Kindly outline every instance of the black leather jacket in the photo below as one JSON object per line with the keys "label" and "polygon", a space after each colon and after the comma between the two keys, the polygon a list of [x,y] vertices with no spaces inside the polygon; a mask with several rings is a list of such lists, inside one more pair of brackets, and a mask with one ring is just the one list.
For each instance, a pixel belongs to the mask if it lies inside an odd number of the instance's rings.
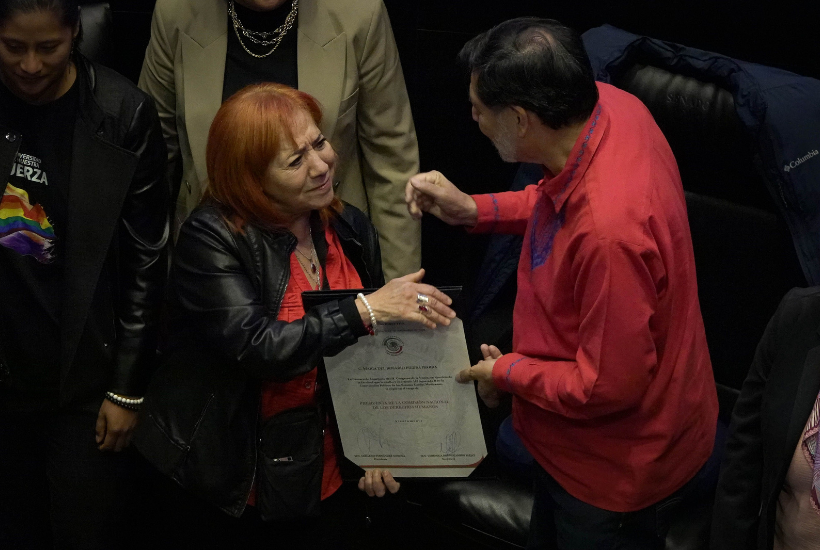
{"label": "black leather jacket", "polygon": [[[289,380],[314,368],[323,356],[331,355],[356,342],[365,330],[352,299],[331,302],[309,309],[302,319],[289,323],[276,320],[290,276],[290,256],[296,245],[296,237],[287,231],[270,231],[247,224],[240,233],[232,228],[216,205],[208,204],[196,208],[180,230],[170,282],[172,317],[167,357],[149,385],[134,441],[139,451],[158,469],[195,494],[237,517],[243,513],[256,472],[256,434],[261,379]],[[384,285],[377,234],[366,215],[348,204],[331,225],[339,237],[346,257],[353,263],[365,288]],[[322,263],[328,249],[319,219],[312,218],[314,243]]]}
{"label": "black leather jacket", "polygon": [[[166,150],[153,100],[121,75],[78,55],[77,61],[79,94],[78,115],[74,128],[65,250],[64,279],[60,324],[61,336],[60,364],[61,370],[60,406],[98,410],[105,391],[134,396],[142,395],[147,380],[145,374],[155,361],[157,318],[167,271],[164,254],[168,232],[169,190],[165,181]],[[0,173],[9,174],[23,137],[0,127]],[[0,381],[8,370],[0,359]]]}

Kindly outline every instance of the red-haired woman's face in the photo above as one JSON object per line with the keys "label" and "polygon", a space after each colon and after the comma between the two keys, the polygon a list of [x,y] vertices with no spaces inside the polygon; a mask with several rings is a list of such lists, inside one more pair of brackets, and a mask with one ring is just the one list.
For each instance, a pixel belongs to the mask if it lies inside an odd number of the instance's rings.
{"label": "red-haired woman's face", "polygon": [[263,188],[266,194],[283,214],[297,217],[328,206],[333,198],[333,179],[337,158],[333,149],[309,115],[305,113],[297,118],[293,130],[294,145],[286,140],[282,140],[283,146],[268,167]]}

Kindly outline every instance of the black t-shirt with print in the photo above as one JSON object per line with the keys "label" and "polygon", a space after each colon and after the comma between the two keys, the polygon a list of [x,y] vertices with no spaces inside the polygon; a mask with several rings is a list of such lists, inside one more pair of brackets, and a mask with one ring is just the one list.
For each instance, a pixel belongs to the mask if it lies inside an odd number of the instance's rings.
{"label": "black t-shirt with print", "polygon": [[5,395],[0,400],[12,408],[37,408],[50,407],[56,404],[59,390],[60,318],[64,260],[63,255],[67,219],[73,133],[78,110],[78,86],[76,82],[69,91],[55,101],[42,105],[31,105],[19,99],[0,83],[0,127],[21,136],[19,150],[10,174],[6,174],[5,189],[0,204],[0,286],[2,293],[0,304],[0,346],[10,370],[10,379],[3,389]]}

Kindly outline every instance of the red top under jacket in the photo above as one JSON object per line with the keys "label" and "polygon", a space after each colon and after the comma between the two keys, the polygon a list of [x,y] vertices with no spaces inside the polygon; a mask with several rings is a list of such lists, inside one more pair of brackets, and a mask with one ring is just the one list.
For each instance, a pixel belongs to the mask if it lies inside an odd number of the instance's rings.
{"label": "red top under jacket", "polygon": [[[284,410],[317,404],[317,371],[315,368],[305,374],[283,383],[270,381],[263,382],[260,409],[260,420],[265,420]],[[326,260],[326,276],[331,289],[362,288],[361,281],[352,263],[345,257],[339,239],[329,226],[324,233],[328,246],[328,252]],[[305,313],[302,304],[301,293],[312,289],[301,267],[295,251],[290,256],[290,279],[281,304],[278,319],[282,321],[291,322],[303,317]],[[329,425],[325,431],[323,456],[324,460],[321,498],[324,499],[332,495],[343,484],[338,465],[334,437],[337,432],[336,425]],[[255,503],[255,490],[249,500],[249,504]]]}

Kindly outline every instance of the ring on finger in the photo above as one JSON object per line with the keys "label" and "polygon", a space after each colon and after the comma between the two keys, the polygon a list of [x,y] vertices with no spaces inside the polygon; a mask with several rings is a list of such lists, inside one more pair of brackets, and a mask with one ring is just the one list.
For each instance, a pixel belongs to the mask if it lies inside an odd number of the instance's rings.
{"label": "ring on finger", "polygon": [[425,314],[429,312],[429,308],[425,305],[423,304],[419,304],[418,308],[421,313]]}
{"label": "ring on finger", "polygon": [[417,303],[420,304],[428,304],[430,299],[429,300],[429,296],[426,295],[421,293],[417,293]]}

